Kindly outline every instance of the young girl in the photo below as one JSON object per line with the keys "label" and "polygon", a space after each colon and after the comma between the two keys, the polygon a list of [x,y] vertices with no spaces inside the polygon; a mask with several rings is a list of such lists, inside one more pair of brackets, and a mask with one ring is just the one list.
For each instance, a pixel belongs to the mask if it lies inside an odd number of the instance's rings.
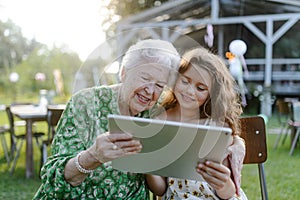
{"label": "young girl", "polygon": [[163,98],[162,106],[166,111],[160,113],[157,118],[173,121],[178,121],[192,123],[199,123],[209,125],[222,125],[230,127],[233,131],[232,138],[232,145],[228,147],[226,157],[222,163],[218,163],[210,161],[198,164],[194,169],[204,178],[205,182],[168,177],[168,178],[152,175],[146,175],[148,185],[151,191],[156,195],[161,196],[163,195],[163,199],[248,199],[240,188],[240,181],[242,165],[245,154],[245,148],[243,140],[239,136],[239,117],[242,111],[236,86],[233,78],[222,59],[216,55],[203,48],[198,48],[188,52],[183,56],[179,70],[179,74],[173,91],[168,91]]}

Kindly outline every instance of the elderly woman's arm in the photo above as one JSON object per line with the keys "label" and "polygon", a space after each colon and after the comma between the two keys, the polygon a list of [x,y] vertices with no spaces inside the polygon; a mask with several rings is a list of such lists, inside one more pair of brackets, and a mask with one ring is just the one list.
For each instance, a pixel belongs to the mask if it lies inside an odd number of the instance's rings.
{"label": "elderly woman's arm", "polygon": [[[86,111],[88,106],[92,105],[92,98],[85,98],[85,103],[78,104],[77,99],[81,99],[75,95],[68,103],[63,113],[57,126],[56,134],[51,147],[51,156],[47,160],[47,161],[42,168],[41,173],[42,184],[36,194],[34,199],[50,198],[55,199],[75,199],[80,197],[80,191],[85,191],[87,186],[88,188],[91,180],[90,175],[80,174],[80,171],[75,172],[83,178],[86,184],[81,184],[75,187],[74,188],[75,182],[69,181],[73,184],[71,184],[66,180],[65,175],[67,163],[74,163],[75,156],[80,152],[86,150],[87,146],[87,137],[83,138],[92,130],[92,119],[91,118],[93,114]],[[80,94],[84,96],[91,96],[93,92],[92,90],[88,90]],[[71,169],[74,173],[76,170],[76,166],[74,169],[71,165]]]}
{"label": "elderly woman's arm", "polygon": [[116,133],[112,134],[107,133],[97,136],[96,140],[92,146],[85,151],[83,151],[78,155],[74,158],[70,159],[67,163],[65,169],[65,178],[71,185],[76,186],[80,184],[86,177],[88,172],[93,170],[98,167],[104,163],[120,157],[131,155],[136,153],[140,151],[142,147],[139,141],[133,139],[132,135],[123,133]]}
{"label": "elderly woman's arm", "polygon": [[[80,185],[85,178],[87,177],[88,173],[84,173],[79,171],[75,163],[76,156],[75,158],[71,158],[67,163],[65,167],[64,174],[64,176],[67,182],[69,182],[72,186],[76,186]],[[77,159],[78,163],[78,165],[87,170],[93,170],[101,165],[101,163],[97,160],[87,151],[83,151]]]}

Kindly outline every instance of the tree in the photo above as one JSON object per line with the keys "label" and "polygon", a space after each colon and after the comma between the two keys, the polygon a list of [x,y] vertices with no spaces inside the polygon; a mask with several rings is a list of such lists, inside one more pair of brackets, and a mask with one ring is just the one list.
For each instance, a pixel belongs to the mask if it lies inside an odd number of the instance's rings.
{"label": "tree", "polygon": [[116,27],[115,24],[117,21],[121,19],[140,12],[147,9],[157,6],[159,6],[163,3],[169,1],[167,0],[137,0],[139,1],[131,0],[126,0],[122,1],[116,0],[110,0],[107,4],[104,0],[102,3],[101,8],[101,13],[104,13],[103,18],[104,16],[104,20],[102,21],[102,25],[109,36],[113,36]]}
{"label": "tree", "polygon": [[39,48],[43,45],[34,40],[29,40],[23,37],[20,27],[14,24],[11,20],[7,20],[7,22],[2,22],[0,19],[0,93],[5,88],[9,88],[9,81],[8,79],[9,75],[13,70],[16,65],[20,63],[30,55],[34,49]]}
{"label": "tree", "polygon": [[16,25],[10,20],[6,21],[8,22],[4,22],[0,21],[0,69],[2,73],[4,69],[6,73],[14,66],[19,63],[22,62],[23,58],[26,58],[36,47],[41,46],[41,44],[34,40],[29,41],[29,40],[22,36],[21,28]]}
{"label": "tree", "polygon": [[[70,51],[67,46],[55,47],[50,49],[44,44],[40,43],[34,39],[29,40],[22,35],[21,28],[16,25],[10,20],[6,22],[0,21],[0,95],[9,95],[15,92],[22,91],[22,94],[38,94],[39,89],[55,90],[53,71],[56,69],[60,70],[64,79],[65,91],[68,95],[72,90],[73,82],[76,72],[82,63],[77,54]],[[9,76],[11,72],[17,72],[19,75],[19,79],[17,83],[10,83]],[[36,73],[41,73],[45,75],[45,80],[41,81],[37,81],[35,78]]]}

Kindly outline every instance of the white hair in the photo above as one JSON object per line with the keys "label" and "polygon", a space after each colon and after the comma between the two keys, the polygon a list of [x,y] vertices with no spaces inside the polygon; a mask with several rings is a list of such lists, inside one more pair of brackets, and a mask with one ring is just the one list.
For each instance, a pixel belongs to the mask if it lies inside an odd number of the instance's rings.
{"label": "white hair", "polygon": [[139,66],[150,66],[146,64],[158,64],[168,68],[172,71],[177,71],[179,67],[180,60],[180,56],[175,47],[170,42],[162,40],[156,39],[147,39],[138,42],[130,47],[125,54],[122,60],[120,73],[124,69],[126,74],[126,70]]}

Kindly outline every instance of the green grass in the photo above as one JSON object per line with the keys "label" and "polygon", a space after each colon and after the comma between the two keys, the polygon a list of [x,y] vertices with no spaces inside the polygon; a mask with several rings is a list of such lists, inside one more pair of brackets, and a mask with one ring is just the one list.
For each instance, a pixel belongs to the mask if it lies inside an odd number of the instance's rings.
{"label": "green grass", "polygon": [[[289,156],[289,140],[286,140],[285,144],[280,146],[274,151],[273,146],[277,135],[271,133],[274,128],[278,128],[276,116],[271,117],[269,120],[267,130],[268,158],[265,164],[265,169],[269,199],[273,200],[292,199],[298,199],[300,195],[300,191],[299,187],[300,183],[299,174],[297,168],[300,164],[300,148],[295,149],[293,156]],[[14,175],[10,176],[7,170],[7,166],[4,157],[2,148],[0,146],[0,177],[1,175],[0,184],[0,200],[9,200],[14,199],[23,200],[31,199],[37,190],[41,182],[42,181],[38,178],[38,174],[40,154],[38,147],[34,145],[35,176],[33,179],[25,179],[25,146],[24,144]],[[261,199],[257,165],[244,165],[242,176],[242,187],[249,200],[256,200]],[[44,122],[39,122],[37,128],[40,128],[46,131]],[[5,117],[4,115],[0,114],[0,124],[2,124]]]}
{"label": "green grass", "polygon": [[[34,148],[34,163],[35,177],[32,179],[27,179],[25,176],[25,148],[26,144],[24,143],[22,149],[21,154],[18,160],[16,168],[12,176],[10,176],[8,166],[4,157],[3,150],[1,144],[0,157],[0,177],[1,175],[0,184],[0,200],[10,200],[14,199],[21,200],[25,200],[32,199],[35,192],[38,188],[41,183],[39,176],[38,178],[38,173],[40,166],[39,164],[40,160],[40,151],[34,140],[33,140]],[[46,125],[41,123],[43,122],[39,122],[38,128],[46,131],[45,126]]]}

